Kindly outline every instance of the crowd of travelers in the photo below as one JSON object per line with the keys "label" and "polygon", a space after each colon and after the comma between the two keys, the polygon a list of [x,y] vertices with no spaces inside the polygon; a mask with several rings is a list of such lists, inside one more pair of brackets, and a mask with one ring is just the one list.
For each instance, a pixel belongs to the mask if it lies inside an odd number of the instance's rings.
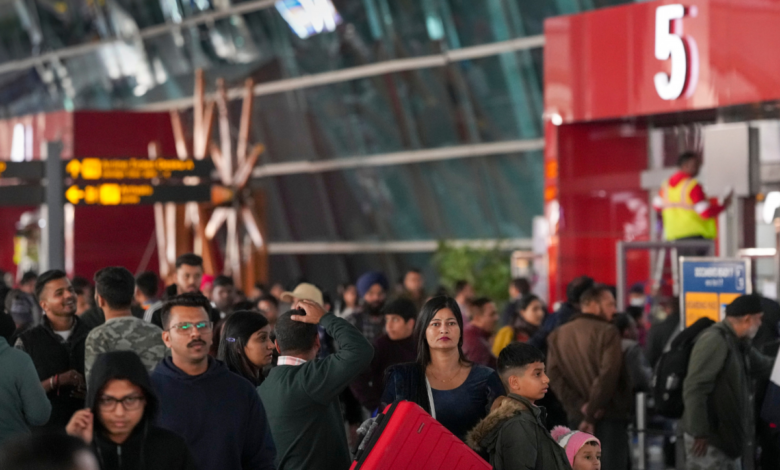
{"label": "crowd of travelers", "polygon": [[[533,293],[526,278],[510,281],[506,306],[478,295],[469,281],[456,282],[451,293],[442,288],[429,296],[422,271],[413,268],[394,284],[381,272],[367,272],[332,296],[306,281],[290,287],[256,285],[242,293],[229,276],[204,276],[202,259],[191,253],[177,258],[174,281],[158,294],[160,281],[152,271],[135,276],[122,266],[98,270],[91,281],[56,270],[24,274],[13,287],[3,287],[0,322],[0,468],[4,470],[164,470],[349,470],[362,436],[361,425],[398,399],[414,402],[496,469],[626,470],[632,467],[631,437],[635,414],[635,393],[648,393],[665,412],[655,420],[662,428],[675,429],[685,456],[685,468],[696,470],[742,469],[743,462],[764,470],[780,468],[780,392],[769,380],[779,346],[780,304],[751,294],[738,297],[726,307],[724,320],[681,327],[679,300],[667,299],[654,310],[641,284],[631,289],[628,305],[617,305],[613,288],[582,275],[567,285],[566,300],[553,308]],[[664,370],[682,364],[682,373],[666,376]]]}

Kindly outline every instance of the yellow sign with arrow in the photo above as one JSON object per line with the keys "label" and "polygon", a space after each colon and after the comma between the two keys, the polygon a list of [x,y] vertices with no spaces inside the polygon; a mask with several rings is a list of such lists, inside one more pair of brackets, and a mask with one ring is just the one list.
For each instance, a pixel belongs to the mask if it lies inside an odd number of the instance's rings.
{"label": "yellow sign with arrow", "polygon": [[198,161],[190,160],[164,159],[160,158],[155,160],[131,158],[127,159],[113,158],[85,158],[80,160],[76,159],[70,160],[65,167],[67,174],[73,179],[96,180],[128,180],[151,179],[166,179],[175,177],[196,176],[208,177],[213,169],[213,163],[206,160]]}
{"label": "yellow sign with arrow", "polygon": [[72,185],[65,190],[65,199],[70,203],[76,205],[99,205],[103,206],[148,204],[156,202],[170,202],[211,201],[213,189],[210,185],[180,186],[155,186],[148,184],[135,184],[103,183],[83,186],[79,185]]}

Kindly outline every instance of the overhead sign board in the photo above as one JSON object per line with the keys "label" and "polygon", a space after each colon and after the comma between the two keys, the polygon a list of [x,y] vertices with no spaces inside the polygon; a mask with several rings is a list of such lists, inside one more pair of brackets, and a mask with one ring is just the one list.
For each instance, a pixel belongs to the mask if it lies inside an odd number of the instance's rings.
{"label": "overhead sign board", "polygon": [[680,300],[681,322],[683,327],[688,327],[701,318],[709,318],[716,322],[722,320],[725,316],[725,307],[740,295],[752,293],[751,272],[750,259],[703,258],[697,257],[680,257]]}
{"label": "overhead sign board", "polygon": [[45,196],[44,188],[41,186],[26,186],[12,185],[10,186],[0,186],[0,206],[35,206],[43,204]]}
{"label": "overhead sign board", "polygon": [[85,158],[83,159],[73,159],[65,162],[66,175],[73,179],[94,180],[135,180],[180,178],[192,176],[208,177],[214,169],[213,163],[209,160],[154,159],[132,158]]}
{"label": "overhead sign board", "polygon": [[65,199],[73,205],[91,205],[102,206],[150,204],[158,202],[172,202],[176,203],[193,202],[202,202],[211,201],[212,189],[210,185],[184,186],[155,186],[147,184],[132,184],[104,183],[92,185],[72,185],[65,190]]}
{"label": "overhead sign board", "polygon": [[[212,190],[219,201],[231,200],[233,196],[231,190],[209,184],[191,185],[180,180],[187,177],[209,178],[215,169],[212,160],[197,160],[126,158],[85,158],[62,161],[65,177],[77,182],[65,189],[65,200],[75,205],[132,205],[168,202],[178,203],[212,201]],[[36,184],[0,186],[0,206],[37,205],[44,203],[46,186],[39,181],[46,177],[45,161],[12,162],[0,161],[0,178],[14,178],[36,182]]]}
{"label": "overhead sign board", "polygon": [[31,180],[39,180],[43,178],[45,172],[44,169],[45,161],[16,162],[0,161],[0,178],[15,178]]}
{"label": "overhead sign board", "polygon": [[[182,178],[192,176],[208,178],[215,169],[212,160],[147,159],[141,158],[85,158],[79,159],[64,160],[65,175],[75,180],[144,180]],[[35,160],[36,161],[16,162],[0,161],[0,178],[16,178],[30,180],[39,180],[45,177],[45,161]]]}

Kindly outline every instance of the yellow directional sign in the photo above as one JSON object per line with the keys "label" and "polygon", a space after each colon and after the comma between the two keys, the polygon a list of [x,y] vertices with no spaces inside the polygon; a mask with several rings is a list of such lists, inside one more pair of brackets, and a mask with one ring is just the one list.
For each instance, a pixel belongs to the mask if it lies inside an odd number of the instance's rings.
{"label": "yellow directional sign", "polygon": [[74,186],[70,186],[67,190],[65,194],[65,198],[72,204],[78,204],[84,196],[84,191],[79,188],[80,187]]}
{"label": "yellow directional sign", "polygon": [[66,172],[70,174],[71,178],[75,179],[79,177],[81,166],[81,162],[78,160],[70,160],[67,164],[65,168]]}
{"label": "yellow directional sign", "polygon": [[71,186],[66,190],[65,197],[72,204],[78,204],[82,202],[91,205],[118,205],[137,204],[141,203],[141,197],[154,195],[154,186],[150,185],[130,185],[111,183],[105,183],[97,185],[88,185],[82,189],[80,186],[75,185]]}
{"label": "yellow directional sign", "polygon": [[66,166],[66,171],[72,179],[97,180],[128,180],[151,179],[165,179],[174,177],[195,176],[208,177],[213,169],[213,164],[207,160],[200,161],[171,159],[157,159],[153,160],[132,158],[127,159],[113,158],[86,158],[79,160],[70,160]]}
{"label": "yellow directional sign", "polygon": [[113,205],[129,205],[148,204],[156,202],[173,202],[206,201],[212,200],[212,189],[210,185],[184,186],[155,186],[147,184],[135,184],[104,183],[84,186],[78,185],[71,185],[65,192],[65,197],[68,202],[75,205],[79,204],[108,206]]}

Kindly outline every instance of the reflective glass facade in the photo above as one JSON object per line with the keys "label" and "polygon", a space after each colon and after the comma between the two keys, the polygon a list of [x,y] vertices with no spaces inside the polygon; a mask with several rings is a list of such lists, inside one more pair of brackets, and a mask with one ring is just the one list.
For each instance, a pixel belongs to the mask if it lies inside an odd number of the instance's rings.
{"label": "reflective glass facade", "polygon": [[[627,2],[614,0],[332,0],[342,21],[334,29],[302,39],[296,35],[271,1],[182,0],[18,0],[0,11],[0,117],[63,109],[142,109],[148,105],[191,96],[195,68],[204,68],[209,87],[221,76],[234,88],[250,76],[259,84],[404,59],[429,57],[456,50],[542,34],[544,18]],[[327,160],[477,144],[542,138],[542,49],[532,48],[325,85],[259,96],[255,102],[251,140],[267,144],[261,163],[269,164],[307,160]],[[533,217],[542,213],[543,183],[541,150],[448,160],[270,177],[252,183],[268,192],[269,234],[270,241],[367,241],[530,238]],[[353,278],[367,268],[381,266],[393,277],[411,265],[427,266],[429,254],[272,256],[272,277],[291,281],[303,276],[327,285]],[[72,47],[119,38],[125,39],[27,68],[12,68],[13,62],[51,51],[73,51]],[[190,26],[186,21],[244,5],[253,10]],[[242,102],[231,102],[232,122],[237,123]]]}

